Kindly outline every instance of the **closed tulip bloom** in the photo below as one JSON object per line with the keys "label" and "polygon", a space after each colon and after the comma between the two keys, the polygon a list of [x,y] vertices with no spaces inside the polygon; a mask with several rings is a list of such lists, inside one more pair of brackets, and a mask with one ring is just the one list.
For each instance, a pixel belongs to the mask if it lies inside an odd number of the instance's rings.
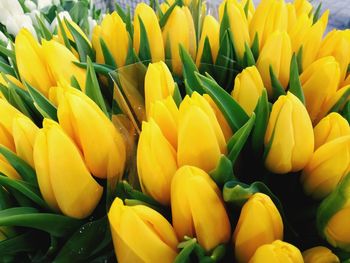
{"label": "closed tulip bloom", "polygon": [[269,244],[263,245],[257,249],[254,255],[248,263],[263,263],[267,262],[272,263],[304,263],[303,258],[301,253],[299,249],[291,244],[278,240],[277,240]]}
{"label": "closed tulip bloom", "polygon": [[328,34],[323,41],[318,53],[319,58],[327,56],[334,56],[338,62],[340,66],[340,80],[343,81],[347,74],[348,66],[350,62],[350,30],[333,30]]}
{"label": "closed tulip bloom", "polygon": [[241,73],[236,76],[235,81],[234,88],[232,92],[232,96],[239,104],[245,111],[248,115],[252,114],[262,93],[264,86],[262,79],[259,72],[255,66],[251,66],[244,69]]}
{"label": "closed tulip bloom", "polygon": [[[290,37],[292,45],[292,48],[293,52],[297,53],[303,44],[304,40],[308,37],[307,35],[311,28],[313,24],[313,20],[306,14],[302,14],[301,16],[297,17],[295,17],[295,21],[291,21],[288,28],[288,33]],[[294,7],[290,2],[288,6],[291,6],[291,12],[295,12]]]}
{"label": "closed tulip bloom", "polygon": [[183,6],[182,9],[186,16],[186,20],[188,25],[189,31],[189,52],[193,59],[195,59],[196,55],[197,49],[196,33],[193,18],[191,12],[187,6]]}
{"label": "closed tulip bloom", "polygon": [[[268,195],[257,193],[251,196],[242,208],[240,216],[233,235],[233,240],[236,260],[240,263],[248,262],[258,248],[264,244],[268,244],[278,239],[283,239],[283,222],[278,210]],[[255,219],[259,218],[259,220]]]}
{"label": "closed tulip bloom", "polygon": [[213,16],[209,15],[207,15],[204,19],[201,36],[199,41],[198,50],[196,57],[196,63],[197,67],[199,67],[203,53],[203,50],[206,38],[208,38],[208,39],[210,46],[212,59],[214,63],[215,63],[218,52],[219,46],[219,34],[220,26],[218,22]]}
{"label": "closed tulip bloom", "polygon": [[326,247],[321,246],[317,246],[306,250],[302,253],[304,261],[304,263],[338,263],[340,262],[338,257],[334,254],[333,254],[331,250]]}
{"label": "closed tulip bloom", "polygon": [[134,36],[133,40],[134,42],[134,46],[136,53],[139,53],[140,43],[140,24],[139,19],[141,19],[145,27],[146,31],[152,58],[152,62],[156,62],[164,59],[164,53],[162,33],[159,24],[157,17],[153,9],[148,5],[144,3],[140,3],[136,6],[135,11],[134,20]]}
{"label": "closed tulip bloom", "polygon": [[320,199],[332,192],[339,182],[350,170],[350,135],[343,136],[328,142],[319,147],[314,153],[311,159],[303,171],[302,176],[302,182],[306,193],[317,199]]}
{"label": "closed tulip bloom", "polygon": [[145,97],[145,101],[146,115],[149,116],[150,107],[152,103],[158,100],[167,98],[169,96],[173,96],[175,88],[175,83],[172,77],[171,73],[168,68],[164,62],[161,61],[156,63],[150,63],[147,69],[145,77],[144,91]]}
{"label": "closed tulip bloom", "polygon": [[309,15],[313,8],[312,4],[307,0],[295,0],[293,3],[294,6],[296,11],[297,16],[299,16],[303,14],[305,14]]}
{"label": "closed tulip bloom", "polygon": [[321,118],[320,113],[325,106],[324,105],[336,92],[339,83],[340,77],[340,70],[338,62],[332,57],[328,56],[317,60],[304,70],[304,72],[300,75],[300,79],[306,103],[306,107],[309,113],[312,122],[315,122]]}
{"label": "closed tulip bloom", "polygon": [[164,136],[158,125],[151,118],[149,122],[143,122],[137,150],[137,165],[140,184],[143,192],[148,194],[161,203],[165,205],[168,205],[170,201],[170,191],[171,181],[177,169],[176,154],[174,149]]}
{"label": "closed tulip bloom", "polygon": [[13,125],[12,129],[15,146],[17,155],[33,167],[34,167],[33,153],[33,149],[37,133],[38,133],[39,129],[30,119],[24,116],[18,116],[13,121]]}
{"label": "closed tulip bloom", "polygon": [[268,147],[268,152],[265,161],[266,167],[272,172],[281,174],[291,172],[301,171],[306,165],[312,156],[314,148],[314,139],[312,123],[305,107],[296,96],[289,92],[288,91],[287,95],[281,96],[278,99],[273,105],[265,136],[265,147]]}
{"label": "closed tulip bloom", "polygon": [[44,118],[43,125],[43,129],[39,130],[34,146],[33,156],[39,187],[42,195],[44,199],[51,208],[68,216],[76,218],[84,218],[91,214],[97,205],[102,195],[103,189],[93,178],[89,172],[76,145],[60,127],[56,122]]}
{"label": "closed tulip bloom", "polygon": [[128,52],[129,46],[130,37],[125,24],[120,16],[115,12],[111,14],[106,14],[102,21],[100,26],[96,26],[94,29],[92,39],[92,45],[96,52],[96,61],[101,64],[105,63],[105,62],[100,42],[100,38],[102,38],[106,44],[114,59],[118,67],[124,66],[125,64]]}
{"label": "closed tulip bloom", "polygon": [[348,121],[338,113],[332,112],[321,120],[316,126],[314,129],[315,147],[315,149],[317,149],[324,144],[330,141],[343,136],[350,135],[350,129]]}
{"label": "closed tulip bloom", "polygon": [[64,92],[63,97],[59,102],[57,115],[63,130],[71,137],[82,152],[87,167],[94,176],[101,178],[121,178],[124,168],[126,156],[125,149],[125,144],[122,135],[118,132],[113,124],[96,104],[85,94],[73,88],[67,88]]}
{"label": "closed tulip bloom", "polygon": [[292,56],[292,52],[290,38],[286,32],[275,32],[268,38],[260,53],[256,66],[259,71],[265,87],[266,87],[270,97],[272,94],[272,88],[270,74],[270,67],[271,65],[275,75],[277,77],[284,89],[286,89],[289,82],[290,69],[290,65]]}
{"label": "closed tulip bloom", "polygon": [[108,217],[112,235],[115,253],[119,263],[127,263],[131,262],[136,263],[148,263],[159,262],[172,263],[177,255],[177,248],[178,242],[174,230],[170,224],[161,214],[150,208],[144,205],[126,206],[124,205],[122,200],[116,197],[108,213]]}
{"label": "closed tulip bloom", "polygon": [[46,96],[47,96],[49,88],[55,84],[54,80],[50,76],[47,64],[44,53],[42,48],[30,32],[26,29],[22,29],[17,36],[15,42],[15,52],[17,65],[20,76],[22,81],[26,81]]}
{"label": "closed tulip bloom", "polygon": [[276,31],[286,31],[288,26],[288,11],[284,0],[262,0],[258,6],[253,16],[249,26],[250,38],[252,42],[256,34],[258,34],[260,51],[265,44],[265,43],[271,34]]}
{"label": "closed tulip bloom", "polygon": [[242,59],[245,51],[245,44],[250,45],[250,40],[248,24],[247,18],[244,11],[244,7],[236,0],[228,0],[221,3],[219,8],[220,16],[221,20],[226,6],[227,13],[229,18],[230,28],[232,33],[235,50],[238,59]]}
{"label": "closed tulip bloom", "polygon": [[228,242],[230,238],[231,230],[229,219],[225,209],[224,203],[222,199],[220,190],[210,176],[202,170],[196,167],[190,166],[183,166],[176,172],[171,185],[171,204],[173,225],[179,240],[183,240],[184,236],[196,237],[199,243],[204,249],[208,251],[221,244]]}
{"label": "closed tulip bloom", "polygon": [[221,128],[217,120],[214,112],[207,100],[194,91],[192,97],[186,96],[181,104],[179,110],[178,144],[177,158],[179,166],[186,165],[193,165],[209,172],[215,168],[222,154],[226,154],[226,142]]}
{"label": "closed tulip bloom", "polygon": [[172,97],[169,96],[165,99],[161,100],[157,100],[151,104],[151,107],[149,115],[149,119],[153,119],[157,124],[165,137],[173,147],[175,149],[177,149],[178,131],[178,125],[179,111]]}
{"label": "closed tulip bloom", "polygon": [[45,56],[49,70],[53,78],[55,79],[56,83],[63,81],[70,83],[72,77],[74,76],[78,82],[81,89],[85,91],[86,70],[79,67],[72,62],[79,62],[77,58],[63,45],[53,40],[47,41],[43,40],[42,47],[43,53]]}

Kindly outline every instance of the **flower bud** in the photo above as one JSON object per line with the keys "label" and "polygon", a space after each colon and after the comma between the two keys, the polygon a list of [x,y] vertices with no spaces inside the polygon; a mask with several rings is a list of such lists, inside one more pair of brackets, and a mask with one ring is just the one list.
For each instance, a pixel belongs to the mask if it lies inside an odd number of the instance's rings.
{"label": "flower bud", "polygon": [[333,254],[331,250],[325,247],[319,246],[318,246],[306,250],[302,253],[304,261],[304,263],[338,263],[340,262],[338,257],[334,254]]}
{"label": "flower bud", "polygon": [[226,212],[219,188],[206,172],[200,169],[192,166],[182,166],[176,173],[172,181],[171,188],[171,204],[173,225],[179,240],[183,240],[184,236],[196,237],[199,243],[204,249],[208,251],[219,245],[229,241],[231,228],[228,216]]}
{"label": "flower bud", "polygon": [[314,147],[314,139],[312,123],[306,109],[299,99],[294,95],[288,91],[287,95],[281,96],[278,99],[273,105],[265,136],[265,147],[267,147],[267,155],[265,161],[266,167],[272,172],[280,174],[299,171],[303,169],[309,161],[313,153]]}

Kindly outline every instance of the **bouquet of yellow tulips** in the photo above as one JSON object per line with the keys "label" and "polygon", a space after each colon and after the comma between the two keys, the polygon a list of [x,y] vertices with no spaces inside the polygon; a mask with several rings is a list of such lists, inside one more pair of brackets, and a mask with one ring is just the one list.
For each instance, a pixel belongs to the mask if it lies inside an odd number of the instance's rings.
{"label": "bouquet of yellow tulips", "polygon": [[320,6],[314,7],[306,0],[295,0],[289,4],[282,0],[263,0],[256,8],[251,0],[224,0],[219,6],[217,16],[208,15],[206,3],[199,0],[168,0],[161,4],[155,0],[149,4],[139,3],[133,11],[116,6],[116,11],[100,15],[90,37],[84,26],[57,14],[57,30],[51,31],[42,23],[35,29],[38,38],[26,29],[21,29],[16,37],[6,46],[0,43],[0,256],[3,262],[116,262],[125,263],[184,262],[293,263],[350,262],[350,35],[350,30],[336,30],[326,33],[329,11],[322,13]]}

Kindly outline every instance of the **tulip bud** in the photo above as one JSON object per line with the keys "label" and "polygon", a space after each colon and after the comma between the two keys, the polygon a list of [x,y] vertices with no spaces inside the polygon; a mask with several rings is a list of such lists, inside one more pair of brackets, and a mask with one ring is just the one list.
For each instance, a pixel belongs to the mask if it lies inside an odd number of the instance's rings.
{"label": "tulip bud", "polygon": [[198,47],[198,50],[196,58],[196,63],[197,67],[199,67],[203,53],[203,50],[206,38],[208,38],[211,50],[211,54],[213,62],[215,62],[218,53],[219,45],[219,36],[220,26],[216,19],[212,16],[211,15],[207,15],[204,19],[201,35]]}
{"label": "tulip bud", "polygon": [[192,97],[186,96],[180,106],[179,111],[178,145],[177,158],[179,166],[186,165],[192,165],[200,168],[208,172],[212,170],[216,167],[221,156],[221,154],[226,154],[226,142],[222,130],[210,105],[204,98],[194,91]]}
{"label": "tulip bud", "polygon": [[333,30],[328,34],[323,41],[318,53],[319,58],[327,56],[333,56],[338,62],[340,66],[340,80],[343,81],[347,74],[348,66],[350,62],[350,30]]}
{"label": "tulip bud", "polygon": [[141,19],[145,27],[150,50],[151,52],[152,62],[163,61],[164,59],[164,53],[162,33],[159,24],[157,17],[153,9],[148,5],[144,3],[140,3],[136,6],[135,11],[134,20],[134,37],[133,39],[134,43],[134,47],[137,54],[139,53],[141,37],[140,33],[140,23],[139,19]]}
{"label": "tulip bud", "polygon": [[289,92],[288,91],[287,95],[281,96],[278,99],[273,105],[265,136],[265,146],[268,150],[265,162],[266,167],[272,172],[281,174],[291,172],[295,172],[303,169],[310,159],[313,153],[314,145],[313,127],[305,107],[296,96]]}
{"label": "tulip bud", "polygon": [[175,149],[177,149],[178,131],[178,125],[179,111],[172,97],[170,95],[165,99],[161,100],[157,100],[151,104],[149,115],[149,119],[153,119],[157,124],[161,130],[163,134],[168,141],[173,147]]}
{"label": "tulip bud", "polygon": [[315,150],[319,148],[321,146],[330,141],[343,136],[350,135],[350,129],[348,121],[339,114],[334,112],[332,112],[321,120],[316,126],[314,129],[315,146]]}
{"label": "tulip bud", "polygon": [[12,129],[15,146],[17,155],[34,168],[33,152],[33,148],[35,141],[37,133],[39,129],[30,119],[24,116],[18,116],[13,121],[13,127]]}
{"label": "tulip bud", "polygon": [[253,41],[256,34],[258,34],[259,42],[259,49],[261,50],[267,40],[272,33],[276,31],[286,31],[288,24],[288,11],[284,0],[262,0],[258,6],[253,16],[249,26],[250,36],[251,41]]}
{"label": "tulip bud", "polygon": [[[108,213],[108,217],[110,225],[116,257],[119,263],[138,262],[143,262],[147,263],[158,262],[170,263],[173,262],[177,254],[177,246],[178,242],[174,230],[168,221],[160,214],[154,210],[144,205],[125,206],[120,198],[116,198],[113,203]],[[133,236],[129,233],[138,233]]]}
{"label": "tulip bud", "polygon": [[[324,105],[335,93],[337,89],[339,83],[340,73],[339,65],[333,57],[325,57],[315,61],[309,66],[308,66],[300,76],[300,80],[305,98],[306,103],[306,107],[309,113],[311,119],[314,124],[323,117],[320,113],[324,107]],[[322,87],[322,92],[320,92],[320,87]]]}
{"label": "tulip bud", "polygon": [[241,73],[236,76],[235,81],[234,88],[231,94],[232,96],[239,104],[245,111],[249,116],[253,113],[264,88],[264,85],[258,70],[255,66],[251,66],[244,69]]}
{"label": "tulip bud", "polygon": [[289,82],[290,72],[290,65],[292,56],[292,52],[290,38],[286,32],[274,32],[271,36],[267,38],[266,42],[262,48],[261,52],[258,59],[256,66],[259,71],[265,87],[266,87],[270,97],[272,94],[272,87],[270,75],[270,66],[271,66],[275,75],[285,90]]}
{"label": "tulip bud", "polygon": [[121,134],[116,129],[112,122],[107,118],[99,107],[85,94],[73,88],[70,87],[64,90],[63,97],[59,102],[57,115],[63,130],[71,137],[82,152],[87,167],[94,176],[101,178],[122,178],[124,168],[126,155],[125,150],[125,144]]}
{"label": "tulip bud", "polygon": [[96,51],[96,61],[99,63],[104,64],[105,62],[101,46],[100,39],[103,39],[107,47],[111,53],[118,67],[121,67],[125,65],[128,52],[129,46],[130,37],[125,24],[120,16],[115,12],[111,14],[106,14],[102,21],[101,25],[94,28],[92,39],[92,43],[93,47]]}
{"label": "tulip bud", "polygon": [[175,83],[172,77],[171,73],[168,68],[164,62],[161,61],[156,63],[150,63],[147,70],[145,77],[144,91],[145,97],[145,101],[146,115],[149,116],[149,114],[151,103],[161,99],[165,99],[169,96],[173,96],[175,88]]}
{"label": "tulip bud", "polygon": [[316,219],[317,227],[323,238],[324,238],[334,247],[350,252],[350,226],[349,222],[350,216],[350,195],[349,197],[350,189],[350,175],[348,174],[342,179],[338,185],[330,195],[325,198],[319,207],[317,213]]}
{"label": "tulip bud", "polygon": [[304,263],[303,258],[300,250],[296,247],[286,242],[281,241],[277,240],[269,244],[263,245],[257,249],[254,255],[248,263],[263,263],[267,262],[272,263]]}
{"label": "tulip bud", "polygon": [[306,167],[304,168],[301,179],[306,193],[317,199],[320,199],[332,192],[342,178],[350,172],[350,135],[346,135],[330,141],[321,146],[315,151]]}
{"label": "tulip bud", "polygon": [[34,146],[33,156],[39,187],[42,195],[44,199],[51,208],[57,211],[61,211],[65,215],[76,218],[84,218],[91,214],[97,205],[102,195],[103,189],[93,178],[89,172],[76,145],[64,132],[56,122],[44,118],[43,125],[43,129],[39,130]]}
{"label": "tulip bud", "polygon": [[236,54],[239,59],[242,59],[245,51],[245,44],[250,45],[250,40],[248,24],[247,18],[244,11],[244,7],[236,0],[226,0],[228,1],[223,1],[219,8],[220,20],[222,19],[225,8],[226,5],[227,14],[229,19],[230,27],[232,34],[233,38],[233,42]]}
{"label": "tulip bud", "polygon": [[319,246],[315,247],[314,247],[307,250],[302,253],[304,261],[304,263],[338,263],[340,262],[338,257],[334,254],[333,254],[331,250],[325,247]]}
{"label": "tulip bud", "polygon": [[143,192],[148,194],[161,203],[165,205],[169,204],[170,200],[170,189],[171,181],[177,169],[176,157],[176,153],[174,149],[164,136],[158,126],[151,118],[149,122],[143,122],[137,152],[137,165],[140,184]]}
{"label": "tulip bud", "polygon": [[[47,96],[49,88],[54,85],[55,81],[51,78],[48,70],[48,66],[42,48],[28,30],[22,29],[17,36],[15,42],[15,52],[17,65],[20,76],[22,80],[27,82],[31,85],[36,88],[42,93]],[[65,67],[68,65],[60,64],[61,67]]]}
{"label": "tulip bud", "polygon": [[204,249],[208,251],[221,244],[228,242],[230,238],[230,233],[231,229],[230,224],[221,195],[219,188],[206,172],[198,168],[191,166],[184,166],[178,169],[172,181],[171,188],[171,204],[173,225],[179,240],[183,240],[184,236],[196,237],[199,243]]}
{"label": "tulip bud", "polygon": [[[53,40],[47,41],[43,39],[42,47],[43,53],[47,62],[48,67],[51,74],[54,79],[55,79],[56,83],[61,82],[66,82],[70,83],[72,75],[74,76],[78,82],[81,89],[85,91],[86,70],[78,67],[72,62],[79,62],[77,58],[63,45]],[[50,86],[56,86],[52,85]]]}
{"label": "tulip bud", "polygon": [[[278,239],[283,239],[283,222],[278,210],[268,195],[257,193],[251,196],[242,208],[240,216],[233,235],[233,240],[236,259],[239,263],[248,262],[258,248],[264,244],[268,244]],[[260,218],[257,222],[256,218]]]}
{"label": "tulip bud", "polygon": [[194,29],[193,21],[191,16],[187,7],[182,7],[176,6],[171,13],[163,29],[163,41],[165,46],[165,50],[170,50],[170,54],[166,54],[166,59],[171,59],[171,64],[173,72],[180,76],[182,75],[182,64],[179,51],[180,49],[180,44],[187,50],[188,50],[193,59],[195,56],[195,39],[193,39]]}

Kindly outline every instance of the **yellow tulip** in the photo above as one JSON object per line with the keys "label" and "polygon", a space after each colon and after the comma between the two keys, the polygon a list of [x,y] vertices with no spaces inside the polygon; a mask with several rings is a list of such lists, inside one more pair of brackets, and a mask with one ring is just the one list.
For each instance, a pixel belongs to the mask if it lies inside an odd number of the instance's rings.
{"label": "yellow tulip", "polygon": [[60,100],[57,113],[59,122],[63,129],[75,142],[81,151],[87,167],[94,176],[101,178],[120,178],[123,174],[126,156],[125,149],[125,144],[122,135],[118,132],[113,124],[96,104],[85,94],[73,88],[69,87],[63,92],[63,98]]}
{"label": "yellow tulip", "polygon": [[204,94],[203,97],[207,100],[214,112],[218,122],[221,128],[226,142],[228,142],[231,137],[232,137],[233,133],[226,119],[223,114],[219,108],[213,100],[208,94]]}
{"label": "yellow tulip", "polygon": [[1,173],[12,179],[15,179],[20,180],[21,178],[21,177],[17,172],[7,161],[3,156],[0,156],[0,173]]}
{"label": "yellow tulip", "polygon": [[204,249],[208,251],[219,245],[229,241],[231,228],[228,216],[226,212],[219,188],[206,172],[198,168],[191,166],[183,166],[176,172],[171,185],[171,204],[173,225],[179,240],[183,240],[184,236],[196,237],[199,243]]}
{"label": "yellow tulip", "polygon": [[[4,86],[8,87],[8,82],[12,82],[14,84],[18,87],[24,90],[26,89],[20,81],[11,75],[5,74],[5,78],[3,77],[1,73],[0,74],[0,84],[4,85]],[[7,80],[5,79],[6,77],[7,79]]]}
{"label": "yellow tulip", "polygon": [[313,8],[312,4],[307,0],[295,0],[293,3],[294,6],[296,11],[297,16],[299,16],[303,14],[309,15]]}
{"label": "yellow tulip", "polygon": [[304,169],[301,178],[305,192],[313,197],[313,198],[320,199],[326,196],[333,191],[339,182],[350,170],[350,135],[346,135],[330,141],[324,144],[317,149],[312,156],[312,158]]}
{"label": "yellow tulip", "polygon": [[[72,62],[79,62],[77,58],[63,45],[55,41],[51,40],[49,41],[43,40],[42,46],[42,50],[44,55],[47,62],[48,68],[53,78],[55,79],[56,83],[61,82],[66,82],[71,83],[71,77],[75,77],[78,82],[81,89],[85,91],[86,70],[78,67]],[[56,86],[52,85],[50,86]]]}
{"label": "yellow tulip", "polygon": [[[313,20],[307,14],[303,14],[297,18],[295,16],[295,21],[291,21],[288,28],[288,33],[290,37],[292,45],[292,48],[293,52],[297,53],[303,44],[304,40],[308,38],[309,36],[307,35],[309,32],[313,24]],[[291,6],[292,12],[294,7],[290,2],[288,6]]]}
{"label": "yellow tulip", "polygon": [[[45,55],[42,48],[28,30],[22,29],[17,36],[15,42],[15,52],[17,65],[20,76],[22,80],[27,82],[31,85],[36,88],[42,93],[47,96],[49,88],[54,85],[55,81],[49,76],[51,76],[48,70],[48,66],[46,60]],[[65,67],[68,66],[64,64],[59,66]]]}
{"label": "yellow tulip", "polygon": [[61,211],[65,215],[76,218],[84,218],[91,214],[97,205],[102,195],[103,189],[93,178],[89,172],[82,158],[80,151],[71,139],[64,132],[56,122],[44,118],[43,125],[43,129],[39,130],[34,146],[33,156],[39,187],[42,195],[44,199],[51,208],[57,211]]}
{"label": "yellow tulip", "polygon": [[158,126],[152,118],[147,122],[143,122],[137,152],[137,165],[140,184],[143,192],[148,194],[161,203],[165,205],[168,205],[170,201],[170,191],[171,181],[177,169],[176,154],[174,149],[164,136]]}
{"label": "yellow tulip", "polygon": [[243,10],[246,6],[247,3],[248,5],[248,15],[247,17],[248,21],[248,25],[249,25],[255,12],[255,10],[254,1],[250,0],[240,0],[239,3],[242,6]]}
{"label": "yellow tulip", "polygon": [[[240,216],[233,235],[233,241],[236,260],[240,263],[248,262],[258,248],[263,245],[273,242],[274,240],[283,239],[283,222],[278,210],[268,195],[257,193],[251,196],[242,208]],[[259,221],[255,219],[259,217]]]}
{"label": "yellow tulip", "polygon": [[281,96],[278,99],[273,105],[265,136],[265,147],[268,147],[268,152],[265,161],[266,167],[272,172],[281,174],[291,172],[301,171],[306,165],[312,156],[314,148],[314,139],[312,123],[305,107],[296,96],[289,92],[288,91],[287,95]]}
{"label": "yellow tulip", "polygon": [[249,26],[250,38],[252,42],[258,33],[259,43],[259,49],[261,50],[268,38],[273,32],[278,31],[286,31],[288,26],[288,11],[284,0],[262,0],[258,6],[253,16]]}
{"label": "yellow tulip", "polygon": [[125,65],[126,60],[128,52],[130,40],[130,36],[122,19],[115,11],[111,14],[106,14],[102,21],[101,25],[94,28],[92,39],[92,45],[96,52],[96,61],[101,64],[105,63],[105,62],[100,42],[101,37],[103,39],[112,55],[118,67],[121,67]]}
{"label": "yellow tulip", "polygon": [[196,55],[197,48],[196,33],[193,18],[191,12],[187,6],[183,6],[182,9],[186,16],[186,20],[188,25],[189,31],[189,52],[193,59],[195,59]]}
{"label": "yellow tulip", "polygon": [[150,107],[152,103],[158,100],[167,98],[169,96],[173,96],[175,88],[175,83],[172,77],[171,73],[168,68],[164,62],[161,61],[156,63],[150,63],[147,70],[145,77],[144,92],[145,96],[145,100],[146,116],[149,116]]}
{"label": "yellow tulip", "polygon": [[350,129],[348,121],[339,114],[334,112],[332,112],[321,120],[315,127],[314,130],[315,146],[315,150],[317,149],[324,144],[330,141],[343,136],[350,135]]}
{"label": "yellow tulip", "polygon": [[254,255],[248,263],[263,263],[267,262],[272,263],[304,263],[303,258],[301,253],[299,249],[291,244],[278,240],[277,240],[269,244],[263,245],[257,249]]}
{"label": "yellow tulip", "polygon": [[175,150],[177,149],[178,131],[178,125],[179,111],[172,97],[169,96],[165,99],[161,100],[157,100],[151,104],[149,115],[149,119],[153,119],[157,124],[165,137]]}
{"label": "yellow tulip", "polygon": [[[191,29],[193,25],[193,19],[191,24],[189,24],[190,19],[188,19],[187,12],[184,11],[189,8],[176,6],[171,13],[163,29],[162,36],[163,34],[163,41],[165,46],[165,50],[170,50],[170,57],[166,57],[166,59],[171,59],[172,71],[178,75],[182,77],[182,64],[179,51],[180,49],[179,45],[181,44],[184,48],[190,52],[190,47],[194,46],[190,42],[191,33]],[[194,59],[195,54],[190,53]]]}
{"label": "yellow tulip", "polygon": [[290,38],[286,32],[275,32],[268,38],[260,53],[256,66],[259,71],[265,87],[266,87],[270,97],[272,94],[272,88],[270,74],[270,67],[271,65],[275,75],[285,90],[289,82],[290,70],[290,66],[292,55],[291,43]]}
{"label": "yellow tulip", "polygon": [[39,128],[28,118],[24,116],[18,116],[13,121],[13,125],[12,130],[16,151],[17,155],[34,168],[33,151],[33,147],[35,142],[36,136],[39,130]]}
{"label": "yellow tulip", "polygon": [[139,3],[136,7],[134,13],[134,36],[133,40],[134,42],[134,46],[136,53],[139,53],[140,43],[140,24],[139,19],[141,19],[145,27],[148,41],[151,53],[152,62],[156,62],[164,59],[164,53],[162,33],[159,24],[157,17],[153,9],[148,5],[144,3]]}
{"label": "yellow tulip", "polygon": [[127,263],[131,262],[136,263],[147,263],[160,262],[169,263],[173,262],[177,254],[177,246],[178,242],[174,230],[168,221],[160,214],[154,210],[144,205],[126,206],[124,205],[122,200],[116,197],[108,213],[108,217],[112,235],[115,253],[119,263]]}
{"label": "yellow tulip", "polygon": [[178,144],[177,158],[179,166],[186,165],[193,165],[209,172],[215,168],[222,154],[226,154],[226,142],[221,128],[218,122],[214,112],[207,100],[194,91],[192,97],[186,96],[181,104],[179,110]]}
{"label": "yellow tulip", "polygon": [[333,254],[331,250],[325,247],[319,246],[318,246],[306,250],[302,253],[304,261],[304,263],[338,263],[340,262],[338,257],[334,254]]}
{"label": "yellow tulip", "polygon": [[345,79],[350,61],[350,30],[334,30],[329,33],[323,41],[318,53],[319,58],[327,56],[334,56],[338,62],[340,66],[340,80],[342,81]]}
{"label": "yellow tulip", "polygon": [[306,107],[309,113],[311,120],[315,123],[325,115],[320,116],[320,112],[325,108],[325,103],[336,93],[339,82],[340,76],[340,71],[338,62],[332,57],[325,57],[315,61],[308,67],[304,71],[300,76],[300,80],[304,94],[306,103]]}
{"label": "yellow tulip", "polygon": [[251,66],[244,69],[241,73],[236,76],[235,81],[234,88],[232,92],[232,96],[239,104],[245,111],[249,115],[251,115],[255,109],[256,106],[264,88],[263,82],[258,70],[255,66]]}
{"label": "yellow tulip", "polygon": [[203,50],[206,38],[208,38],[211,50],[211,54],[213,62],[215,63],[218,52],[219,46],[219,36],[220,26],[218,22],[213,16],[209,15],[207,15],[204,19],[201,35],[199,42],[197,55],[196,56],[196,63],[197,67],[199,67],[203,53]]}
{"label": "yellow tulip", "polygon": [[221,21],[226,6],[227,14],[229,19],[230,27],[232,33],[235,50],[238,59],[242,59],[245,51],[245,44],[250,45],[250,40],[248,24],[247,18],[244,11],[244,7],[236,0],[225,0],[220,6],[219,8],[220,18]]}

